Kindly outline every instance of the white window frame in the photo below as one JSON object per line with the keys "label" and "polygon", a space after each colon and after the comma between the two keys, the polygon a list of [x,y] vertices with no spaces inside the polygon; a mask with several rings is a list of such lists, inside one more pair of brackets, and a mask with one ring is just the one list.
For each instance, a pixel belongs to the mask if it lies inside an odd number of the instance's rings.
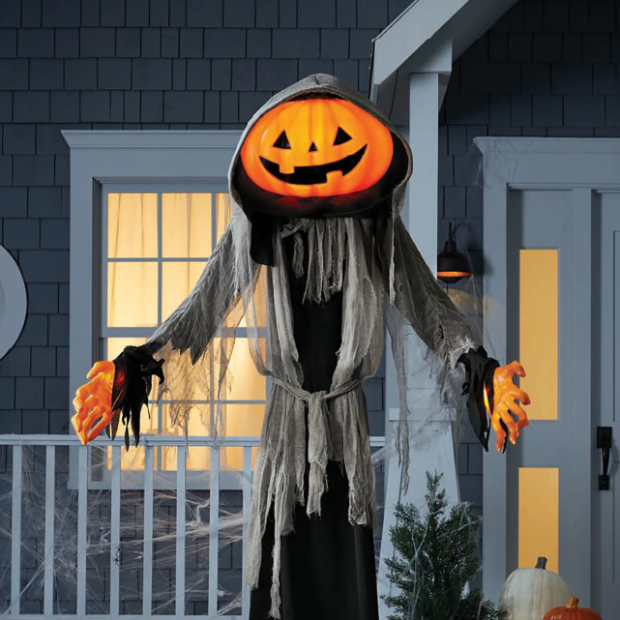
{"label": "white window frame", "polygon": [[[70,149],[70,307],[71,317],[69,333],[69,403],[76,389],[85,382],[85,375],[95,361],[101,357],[100,343],[102,336],[100,329],[102,308],[101,283],[102,236],[101,232],[103,188],[137,186],[170,187],[170,191],[179,191],[179,187],[191,188],[183,191],[195,191],[199,186],[204,191],[227,188],[228,169],[241,134],[239,130],[142,131],[138,130],[88,131],[64,130],[62,134]],[[142,488],[144,483],[143,471],[123,471],[122,488]],[[209,476],[201,472],[187,472],[189,487],[196,489],[209,489]],[[220,489],[240,489],[239,476],[234,472],[220,472]],[[70,451],[70,486],[78,488],[78,457],[77,448]],[[157,472],[156,480],[161,478],[161,487],[173,488],[176,472]],[[109,488],[110,481],[88,481],[89,488]],[[123,442],[120,428],[116,441]],[[190,482],[193,473],[199,474]]]}

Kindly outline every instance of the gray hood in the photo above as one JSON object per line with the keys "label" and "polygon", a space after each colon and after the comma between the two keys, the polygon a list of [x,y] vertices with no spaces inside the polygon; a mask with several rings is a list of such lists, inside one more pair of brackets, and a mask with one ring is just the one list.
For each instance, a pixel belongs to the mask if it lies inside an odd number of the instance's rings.
{"label": "gray hood", "polygon": [[234,182],[235,172],[240,163],[240,150],[249,132],[260,118],[271,109],[284,102],[306,94],[327,94],[339,97],[349,101],[377,119],[390,130],[394,138],[400,142],[407,159],[406,172],[402,178],[393,188],[392,213],[399,213],[402,208],[406,184],[412,172],[412,155],[408,143],[397,131],[386,116],[366,97],[335,76],[324,74],[313,74],[295,83],[272,96],[251,118],[241,136],[229,168],[228,178],[231,196],[238,206],[242,205],[243,198],[240,194],[239,189]]}
{"label": "gray hood", "polygon": [[[391,300],[395,299],[394,282],[394,254],[396,221],[400,216],[404,201],[406,186],[412,172],[412,156],[410,147],[384,114],[367,98],[336,77],[328,74],[314,74],[284,89],[270,98],[251,118],[241,136],[230,165],[228,176],[235,233],[235,251],[237,258],[237,270],[242,269],[240,262],[251,260],[258,263],[273,264],[271,252],[264,240],[271,237],[271,225],[266,218],[256,217],[251,223],[242,208],[243,197],[234,181],[236,172],[241,162],[240,152],[247,135],[259,119],[271,109],[284,102],[306,94],[328,94],[342,98],[351,102],[380,121],[391,133],[395,142],[399,144],[399,149],[406,159],[406,166],[401,162],[401,175],[382,199],[391,202],[378,226],[378,248],[379,258],[386,280],[385,284]],[[242,284],[238,281],[238,288]]]}

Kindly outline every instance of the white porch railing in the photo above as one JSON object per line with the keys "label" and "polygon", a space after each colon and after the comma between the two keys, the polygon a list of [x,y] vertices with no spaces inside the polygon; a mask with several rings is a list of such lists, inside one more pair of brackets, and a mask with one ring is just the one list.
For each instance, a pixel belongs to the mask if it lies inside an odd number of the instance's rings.
{"label": "white porch railing", "polygon": [[[0,609],[0,618],[8,620],[49,620],[70,619],[109,620],[121,617],[120,564],[113,550],[120,549],[121,495],[121,450],[124,446],[120,437],[113,441],[100,437],[85,448],[75,435],[0,435],[0,449],[11,445],[12,455],[10,586],[10,602],[8,610]],[[163,620],[191,619],[198,616],[188,614],[185,608],[186,481],[186,456],[188,447],[205,446],[210,450],[210,475],[208,585],[208,613],[199,617],[214,619],[220,617],[243,620],[249,616],[250,592],[242,576],[241,615],[223,615],[218,608],[218,573],[220,545],[220,449],[234,447],[243,449],[243,471],[239,473],[243,482],[241,486],[243,524],[242,557],[246,555],[246,531],[250,514],[252,467],[252,449],[259,444],[258,438],[234,437],[222,439],[216,446],[209,437],[181,437],[145,435],[140,438],[146,454],[142,488],[144,494],[142,568],[142,614],[122,614],[123,620],[153,617]],[[112,464],[109,490],[110,498],[109,547],[110,553],[109,614],[86,614],[87,578],[87,500],[89,489],[89,451],[95,448],[112,446]],[[175,611],[173,615],[153,614],[153,517],[154,493],[154,449],[161,446],[177,448],[176,496],[175,567]],[[22,508],[22,493],[24,488],[23,451],[25,446],[45,446],[44,500],[43,613],[20,613],[21,588]],[[54,613],[54,582],[56,470],[56,448],[65,445],[77,452],[77,521],[76,614]],[[383,447],[384,437],[371,437],[371,447]]]}

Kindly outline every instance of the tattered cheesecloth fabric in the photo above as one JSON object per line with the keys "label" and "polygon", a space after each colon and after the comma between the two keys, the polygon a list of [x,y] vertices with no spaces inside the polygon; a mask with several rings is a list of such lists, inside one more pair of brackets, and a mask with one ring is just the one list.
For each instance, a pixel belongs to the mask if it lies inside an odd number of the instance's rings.
{"label": "tattered cheesecloth fabric", "polygon": [[[226,435],[226,405],[199,405],[191,401],[223,401],[234,377],[227,371],[235,341],[246,340],[257,372],[272,379],[254,474],[252,504],[245,562],[246,582],[255,589],[261,564],[261,542],[271,510],[275,521],[270,615],[281,618],[280,567],[281,537],[293,531],[295,504],[305,504],[307,514],[320,516],[328,461],[338,461],[348,480],[348,521],[374,528],[376,511],[375,484],[362,382],[376,373],[382,356],[386,321],[392,334],[401,395],[401,409],[396,442],[407,481],[411,403],[406,351],[399,344],[398,333],[404,323],[413,327],[427,351],[429,374],[435,373],[443,406],[449,401],[460,409],[462,382],[456,386],[449,378],[459,359],[468,363],[466,389],[475,380],[475,394],[470,391],[469,416],[480,439],[486,448],[488,427],[478,388],[492,361],[478,345],[471,329],[447,297],[422,258],[400,218],[406,183],[412,171],[411,152],[405,141],[371,102],[331,75],[313,75],[276,94],[253,116],[240,140],[229,171],[232,218],[193,291],[138,352],[164,359],[165,381],[159,398],[170,406],[171,423],[185,427],[189,415],[201,415],[215,440]],[[234,183],[240,162],[239,149],[254,123],[269,110],[283,101],[309,93],[334,95],[351,101],[387,125],[405,158],[402,175],[382,198],[380,218],[358,214],[320,218],[269,218],[267,261],[256,262],[253,204]],[[342,293],[341,343],[329,390],[309,392],[304,389],[304,375],[294,335],[288,264],[283,245],[292,235],[294,246],[291,268],[295,278],[305,280],[304,303],[324,303],[337,293]],[[309,466],[308,487],[303,476],[308,462]]]}

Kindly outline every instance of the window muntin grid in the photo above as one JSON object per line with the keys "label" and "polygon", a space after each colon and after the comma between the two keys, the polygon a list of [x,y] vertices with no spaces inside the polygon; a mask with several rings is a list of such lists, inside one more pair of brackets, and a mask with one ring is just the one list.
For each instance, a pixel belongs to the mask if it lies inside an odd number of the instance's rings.
{"label": "window muntin grid", "polygon": [[[102,205],[101,348],[102,359],[114,359],[126,345],[144,343],[187,295],[202,272],[228,223],[230,216],[226,186],[210,184],[202,186],[115,186],[104,189]],[[188,431],[190,435],[207,435],[208,431],[201,421],[198,409],[202,409],[205,419],[209,419],[209,409],[221,404],[225,405],[227,418],[227,436],[259,436],[266,399],[266,381],[256,371],[249,355],[246,330],[242,322],[237,334],[238,340],[230,363],[236,375],[244,374],[244,380],[235,382],[223,400],[209,399],[192,401],[197,409],[190,414]],[[182,429],[170,429],[168,422],[168,401],[162,400],[159,405],[151,404],[151,419],[145,411],[142,416],[142,434],[180,434]],[[202,447],[188,447],[187,469],[201,471],[210,468],[210,450]],[[156,447],[155,471],[176,471],[176,447]],[[242,449],[228,447],[221,450],[220,466],[222,470],[242,470]],[[139,447],[122,453],[121,467],[125,470],[144,470],[144,450]],[[133,223],[140,221],[140,226],[128,227],[121,222],[125,205],[130,210],[139,210],[140,214],[133,216]],[[122,320],[119,310],[123,305],[130,308],[134,315]],[[109,470],[111,466],[111,447],[107,456]],[[113,303],[110,288],[116,286]],[[125,433],[121,423],[118,434]]]}

